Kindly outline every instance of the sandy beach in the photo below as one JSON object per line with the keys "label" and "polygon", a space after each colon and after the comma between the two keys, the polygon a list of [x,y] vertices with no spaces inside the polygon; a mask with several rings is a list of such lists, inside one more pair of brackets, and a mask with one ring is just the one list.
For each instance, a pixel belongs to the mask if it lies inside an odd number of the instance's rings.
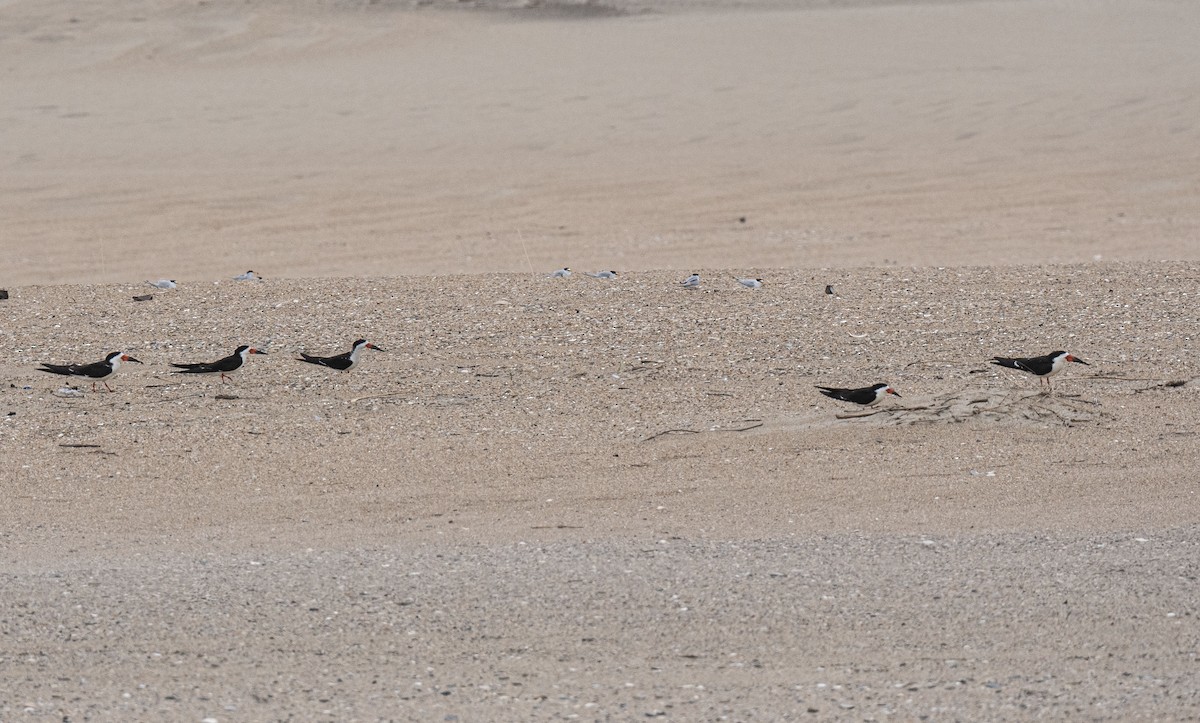
{"label": "sandy beach", "polygon": [[[1200,48],[1193,41],[1200,10],[1182,2],[682,3],[665,0],[600,3],[74,3],[5,2],[0,289],[0,436],[5,504],[0,507],[0,720],[132,720],[1181,720],[1200,716],[1197,609],[1200,230]],[[42,373],[38,365],[96,361],[118,349],[138,359],[103,384]],[[1065,349],[1078,356],[1045,393],[1036,377],[987,362]],[[176,374],[172,363],[218,360],[244,343],[263,349],[230,377]],[[859,387],[887,381],[902,395],[866,409],[820,396],[815,385]],[[345,352],[356,337],[377,343],[348,374],[296,360]]]}

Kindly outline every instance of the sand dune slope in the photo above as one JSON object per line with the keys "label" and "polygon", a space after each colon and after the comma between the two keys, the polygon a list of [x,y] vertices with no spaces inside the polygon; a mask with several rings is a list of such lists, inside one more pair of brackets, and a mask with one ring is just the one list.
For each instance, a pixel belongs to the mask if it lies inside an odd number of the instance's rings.
{"label": "sand dune slope", "polygon": [[104,4],[31,1],[8,3],[13,35],[0,49],[5,65],[4,145],[0,152],[0,228],[7,249],[3,283],[118,282],[153,276],[211,278],[257,266],[274,276],[383,275],[543,270],[567,263],[630,268],[1019,263],[1197,258],[1200,95],[1196,89],[1198,6],[1172,2],[937,3],[834,10],[639,14],[572,19],[541,14],[415,11],[383,4]]}

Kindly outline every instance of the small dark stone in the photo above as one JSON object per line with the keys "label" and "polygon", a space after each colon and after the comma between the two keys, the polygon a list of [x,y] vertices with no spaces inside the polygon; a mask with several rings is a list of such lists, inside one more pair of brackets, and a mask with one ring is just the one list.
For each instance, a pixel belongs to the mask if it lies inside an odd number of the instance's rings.
{"label": "small dark stone", "polygon": [[832,285],[826,285],[825,290],[825,294],[828,295],[834,295],[834,290]]}
{"label": "small dark stone", "polygon": [[154,299],[153,295],[146,294],[148,295],[137,295],[132,297],[134,301],[138,301],[139,302],[144,301],[148,301]]}
{"label": "small dark stone", "polygon": [[9,298],[9,292],[5,289],[0,289],[0,300],[5,300]]}

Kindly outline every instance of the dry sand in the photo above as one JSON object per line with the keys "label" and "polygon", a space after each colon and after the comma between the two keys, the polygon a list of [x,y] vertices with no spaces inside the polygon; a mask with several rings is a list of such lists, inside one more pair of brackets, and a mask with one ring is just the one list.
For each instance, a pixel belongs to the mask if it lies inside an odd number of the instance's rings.
{"label": "dry sand", "polygon": [[[0,188],[1,287],[0,444],[5,464],[0,524],[0,720],[393,720],[1182,719],[1200,716],[1197,609],[1200,227],[1200,52],[1191,37],[1200,9],[1182,1],[782,5],[656,2],[459,9],[401,4],[7,2]],[[35,371],[39,362],[93,361],[119,346],[141,360],[110,380],[115,391],[61,396],[62,379]],[[987,364],[990,357],[1061,349],[1081,356],[1045,396],[1034,379]],[[862,418],[812,388],[887,380],[905,396]],[[266,347],[228,382],[170,374],[169,362],[217,359],[243,342]],[[340,353],[359,335],[385,347],[347,375],[296,362],[296,352]],[[561,265],[622,272],[616,280],[547,277]],[[165,275],[181,283],[163,292],[142,283]],[[703,274],[699,291],[676,284],[690,270]],[[229,280],[250,267],[268,277],[260,283]],[[737,285],[740,275],[766,279],[759,291]]]}
{"label": "dry sand", "polygon": [[4,284],[121,282],[165,275],[201,280],[255,268],[273,276],[385,275],[547,270],[561,266],[643,268],[990,264],[1200,258],[1196,204],[1200,158],[1200,44],[1193,42],[1197,9],[1185,2],[977,2],[782,12],[658,13],[612,18],[525,21],[521,13],[414,11],[366,2],[312,3],[76,3],[32,0],[9,3],[0,161],[0,226],[6,246]]}

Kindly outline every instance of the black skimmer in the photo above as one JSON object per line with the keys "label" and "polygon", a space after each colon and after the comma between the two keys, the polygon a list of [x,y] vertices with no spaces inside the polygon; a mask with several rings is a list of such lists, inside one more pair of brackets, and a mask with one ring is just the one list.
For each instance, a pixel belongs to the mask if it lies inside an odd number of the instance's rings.
{"label": "black skimmer", "polygon": [[350,351],[332,357],[318,357],[309,355],[302,352],[298,360],[347,372],[354,368],[358,362],[358,355],[362,349],[372,349],[378,351],[386,351],[364,339],[359,339],[354,342]]}
{"label": "black skimmer", "polygon": [[832,388],[819,386],[815,387],[827,397],[856,404],[869,406],[877,404],[888,394],[901,397],[888,383],[880,383],[867,387],[850,389],[846,388]]}
{"label": "black skimmer", "polygon": [[92,380],[92,389],[96,392],[96,381],[103,382],[108,391],[114,391],[105,381],[117,372],[123,362],[143,363],[121,351],[109,353],[104,360],[88,364],[78,364],[58,365],[43,363],[39,370],[50,373],[61,375],[82,377]]}
{"label": "black skimmer", "polygon": [[170,363],[174,367],[180,370],[175,373],[190,374],[219,374],[222,380],[229,378],[228,374],[241,368],[250,354],[258,354],[265,355],[266,352],[253,348],[247,345],[242,345],[237,348],[233,354],[213,362],[205,363]]}
{"label": "black skimmer", "polygon": [[1045,382],[1048,387],[1052,389],[1050,377],[1060,373],[1068,361],[1085,365],[1089,364],[1065,351],[1055,351],[1043,356],[1027,358],[1014,358],[994,357],[991,363],[1000,366],[1027,372],[1035,375]]}
{"label": "black skimmer", "polygon": [[680,283],[681,287],[688,289],[700,288],[700,277],[698,273],[693,273],[682,281]]}
{"label": "black skimmer", "polygon": [[606,270],[593,273],[587,271],[587,275],[593,278],[602,279],[614,279],[618,276],[617,272],[610,270]]}
{"label": "black skimmer", "polygon": [[557,270],[549,275],[553,278],[568,278],[572,273],[568,266],[561,269]]}

